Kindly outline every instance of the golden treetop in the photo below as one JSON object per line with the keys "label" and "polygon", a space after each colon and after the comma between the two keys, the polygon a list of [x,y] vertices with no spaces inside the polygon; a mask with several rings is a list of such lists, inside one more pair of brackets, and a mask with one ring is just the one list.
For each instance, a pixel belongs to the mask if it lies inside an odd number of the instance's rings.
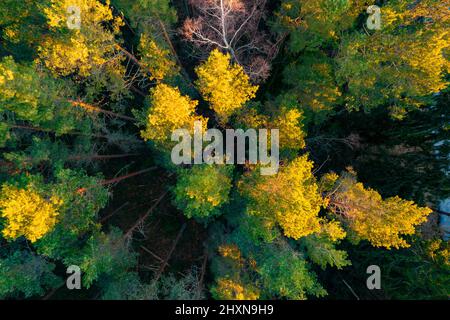
{"label": "golden treetop", "polygon": [[[81,76],[85,77],[90,75],[92,69],[101,66],[110,61],[115,54],[116,47],[115,36],[120,33],[120,28],[123,24],[122,18],[114,17],[111,9],[109,0],[104,4],[99,1],[83,0],[52,0],[51,6],[44,9],[44,13],[47,19],[48,28],[55,33],[51,35],[44,37],[44,41],[39,45],[39,53],[40,61],[49,69],[54,73],[62,76],[66,76],[76,72]],[[61,34],[60,30],[68,29],[67,22],[70,15],[67,11],[70,6],[80,8],[80,28],[69,30]],[[104,27],[106,21],[111,27],[110,31]]]}
{"label": "golden treetop", "polygon": [[224,54],[215,48],[210,54],[209,58],[201,65],[196,68],[196,72],[198,76],[196,84],[204,99],[210,103],[212,109],[217,113],[219,121],[224,124],[233,113],[242,107],[244,103],[255,97],[258,86],[254,86],[250,83],[249,78],[245,73],[243,69],[240,65],[232,63],[228,54]]}
{"label": "golden treetop", "polygon": [[153,141],[156,145],[165,149],[170,149],[174,144],[171,140],[172,132],[177,129],[187,129],[192,134],[194,130],[194,121],[202,121],[202,125],[206,128],[207,123],[207,119],[196,115],[194,111],[199,101],[192,100],[187,96],[183,96],[178,89],[165,84],[158,84],[152,91],[150,97],[150,107],[147,116],[146,129],[141,131],[141,135],[143,139]]}
{"label": "golden treetop", "polygon": [[0,216],[6,220],[5,227],[3,230],[3,237],[10,239],[15,239],[23,235],[32,242],[36,241],[52,230],[57,221],[59,213],[58,209],[62,204],[62,200],[55,196],[46,199],[33,189],[30,184],[26,189],[21,189],[7,184],[2,186],[0,201]]}
{"label": "golden treetop", "polygon": [[364,239],[369,241],[373,246],[380,247],[384,247],[388,249],[392,247],[396,248],[409,247],[409,244],[400,236],[414,234],[416,226],[426,221],[427,216],[433,211],[426,207],[419,207],[412,201],[402,199],[397,196],[388,198],[384,200],[378,192],[369,188],[365,188],[363,184],[356,182],[352,176],[345,174],[336,181],[335,189],[329,193],[327,197],[329,201],[328,207],[348,228],[350,239],[357,241]]}
{"label": "golden treetop", "polygon": [[178,68],[174,60],[170,56],[170,50],[166,49],[162,47],[152,38],[146,34],[142,34],[139,45],[139,51],[141,55],[140,63],[143,67],[147,68],[150,74],[150,80],[155,80],[159,81],[163,80],[166,76],[170,76],[176,74],[178,70]]}
{"label": "golden treetop", "polygon": [[213,293],[218,299],[233,300],[257,300],[259,297],[259,292],[256,288],[250,287],[244,287],[240,282],[234,281],[230,279],[220,278],[222,279],[218,279],[217,284],[213,289]]}
{"label": "golden treetop", "polygon": [[250,200],[246,211],[251,215],[262,216],[267,220],[277,222],[283,231],[285,236],[297,239],[310,234],[320,231],[320,221],[318,214],[323,203],[322,198],[318,191],[318,187],[312,174],[313,163],[305,155],[297,158],[280,170],[277,175],[271,176],[260,176],[253,173],[245,177],[240,183],[240,191]]}

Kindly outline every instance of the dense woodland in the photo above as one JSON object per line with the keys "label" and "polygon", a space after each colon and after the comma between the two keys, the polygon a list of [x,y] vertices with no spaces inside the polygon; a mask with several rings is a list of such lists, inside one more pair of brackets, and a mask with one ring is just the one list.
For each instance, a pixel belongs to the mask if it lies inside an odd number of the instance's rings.
{"label": "dense woodland", "polygon": [[[450,250],[439,229],[439,202],[450,196],[449,162],[450,96],[449,84],[450,24],[450,0],[24,0],[1,0],[0,11],[0,299],[447,299],[450,293]],[[169,157],[176,142],[171,140],[172,131],[181,127],[192,131],[195,120],[202,120],[205,128],[280,128],[280,169],[277,175],[260,175],[259,165],[174,165]],[[66,289],[67,266],[78,265],[82,272],[82,290]],[[371,265],[379,265],[382,276],[381,290],[368,290],[366,268]],[[368,7],[375,4],[381,8],[381,29],[367,29]],[[80,28],[72,28],[69,6],[80,8]]]}

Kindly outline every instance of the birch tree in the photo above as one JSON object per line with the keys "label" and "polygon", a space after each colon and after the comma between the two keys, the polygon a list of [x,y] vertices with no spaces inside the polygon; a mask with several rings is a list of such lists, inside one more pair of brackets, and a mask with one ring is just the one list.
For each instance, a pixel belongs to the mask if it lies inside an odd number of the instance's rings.
{"label": "birch tree", "polygon": [[205,54],[216,48],[229,53],[234,61],[244,67],[246,72],[254,82],[260,82],[266,79],[270,73],[270,63],[276,53],[276,47],[270,40],[270,36],[263,31],[259,29],[260,22],[264,19],[266,0],[253,0],[249,1],[235,0],[191,0],[190,2],[194,10],[194,17],[185,19],[182,29],[182,33],[186,39],[190,41]]}

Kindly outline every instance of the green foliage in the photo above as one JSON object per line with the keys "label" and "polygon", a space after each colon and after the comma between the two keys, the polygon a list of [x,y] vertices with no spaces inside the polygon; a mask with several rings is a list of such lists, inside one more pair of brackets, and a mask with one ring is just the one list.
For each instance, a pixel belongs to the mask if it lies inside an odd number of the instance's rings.
{"label": "green foliage", "polygon": [[324,270],[327,266],[334,267],[340,269],[351,264],[349,260],[347,260],[348,255],[346,251],[336,249],[335,244],[329,238],[315,235],[311,235],[300,240],[301,244],[305,246],[306,252],[309,259],[316,264],[318,264]]}
{"label": "green foliage", "polygon": [[198,285],[198,273],[193,269],[188,271],[185,275],[180,278],[175,277],[173,274],[163,275],[157,282],[153,281],[148,284],[140,280],[136,272],[129,272],[114,281],[107,281],[102,298],[105,300],[197,300],[204,299],[204,295],[201,289]]}
{"label": "green foliage", "polygon": [[389,110],[393,118],[403,119],[406,113],[430,103],[429,96],[445,88],[448,84],[444,77],[449,65],[445,53],[448,49],[448,28],[445,24],[444,6],[438,7],[433,1],[407,6],[403,1],[386,1],[382,7],[382,29],[374,32],[368,32],[363,25],[367,18],[364,10],[376,1],[343,1],[315,0],[298,2],[287,0],[281,3],[273,29],[280,33],[289,34],[288,51],[292,56],[286,65],[284,72],[284,81],[290,86],[294,87],[287,92],[295,95],[303,108],[313,110],[313,116],[308,118],[320,123],[342,105],[350,111],[363,109],[366,113],[379,107]]}
{"label": "green foliage", "polygon": [[290,247],[288,243],[282,240],[269,244],[263,243],[259,245],[254,245],[251,239],[247,238],[246,234],[238,231],[232,235],[231,242],[223,244],[218,248],[219,256],[214,258],[212,270],[216,276],[216,283],[212,290],[213,297],[220,299],[276,299],[283,298],[299,300],[304,299],[308,296],[322,297],[327,293],[318,282],[317,276],[311,271],[308,263],[303,255]]}
{"label": "green foliage", "polygon": [[142,56],[140,64],[149,71],[150,75],[150,80],[155,80],[160,81],[167,77],[171,77],[178,73],[178,69],[175,62],[171,59],[169,50],[159,46],[155,41],[145,34],[144,33],[141,37],[139,44],[139,50]]}
{"label": "green foliage", "polygon": [[0,112],[4,113],[9,112],[13,112],[17,119],[29,121],[34,125],[53,130],[60,134],[73,130],[79,123],[80,114],[81,110],[71,106],[69,102],[62,97],[74,97],[74,92],[70,89],[73,85],[68,82],[55,80],[46,73],[38,70],[35,65],[22,65],[15,62],[13,58],[10,56],[2,59],[0,66],[1,73],[0,78],[0,100],[2,104],[0,108]]}
{"label": "green foliage", "polygon": [[276,15],[277,19],[274,26],[275,31],[280,32],[289,32],[290,36],[289,43],[289,50],[295,54],[304,50],[313,51],[319,50],[333,44],[337,41],[341,32],[352,27],[356,19],[369,5],[374,3],[374,1],[346,0],[332,1],[334,0],[306,0],[301,2],[292,0],[283,0]]}
{"label": "green foliage", "polygon": [[54,259],[69,259],[78,253],[80,243],[77,238],[90,231],[98,230],[100,226],[96,220],[98,211],[105,206],[108,199],[108,190],[101,185],[99,177],[91,177],[80,171],[74,171],[69,169],[65,169],[56,173],[56,181],[52,186],[55,195],[62,199],[63,203],[58,223],[53,231],[38,241],[36,244],[38,252]]}
{"label": "green foliage", "polygon": [[197,165],[189,169],[181,170],[175,187],[173,191],[175,196],[174,202],[177,207],[184,212],[185,216],[189,218],[204,219],[213,217],[221,214],[220,208],[228,202],[230,190],[232,186],[232,181],[231,177],[233,170],[232,166]]}
{"label": "green foliage", "polygon": [[327,293],[318,282],[316,276],[309,271],[307,263],[301,255],[285,245],[279,246],[275,245],[267,248],[260,260],[259,272],[264,290],[268,298],[272,298],[276,297],[299,300],[304,300],[309,295],[319,297],[323,296]]}
{"label": "green foliage", "polygon": [[6,123],[2,122],[0,122],[0,147],[4,147],[6,144],[6,143],[10,138],[9,127]]}
{"label": "green foliage", "polygon": [[128,270],[132,268],[136,262],[136,255],[130,251],[121,231],[114,227],[108,234],[102,233],[96,233],[89,238],[80,252],[66,263],[71,264],[79,265],[83,273],[83,285],[88,288],[92,285],[92,283],[100,277],[104,277],[111,278],[110,282],[123,277],[127,274]]}
{"label": "green foliage", "polygon": [[[334,0],[228,1],[232,8],[231,22],[242,20],[240,15],[257,3],[245,25],[255,37],[241,48],[240,44],[249,36],[240,33],[225,47],[236,49],[228,56],[221,51],[225,46],[206,45],[209,56],[204,62],[176,35],[178,25],[189,26],[191,32],[209,21],[193,21],[188,1],[152,0],[2,0],[0,10],[0,297],[8,299],[36,298],[61,285],[65,266],[80,265],[85,292],[76,292],[105,299],[296,299],[319,298],[330,292],[330,298],[348,297],[350,285],[363,298],[374,298],[365,286],[367,265],[380,265],[384,281],[378,295],[390,299],[447,299],[449,290],[449,244],[438,239],[436,215],[429,209],[448,196],[449,20],[449,0],[406,1]],[[270,176],[260,175],[261,164],[177,166],[171,161],[172,133],[177,129],[186,129],[191,134],[195,120],[202,120],[204,130],[218,126],[222,129],[280,129],[280,172]],[[382,13],[382,30],[366,30],[367,6],[378,3]],[[81,29],[71,29],[67,23],[69,5],[81,8]],[[175,244],[173,219],[179,219],[180,212],[187,218],[193,218]],[[272,77],[255,87],[248,79],[259,71]],[[119,178],[117,172],[130,169],[150,176],[141,179],[132,173]],[[197,1],[193,7],[201,10],[212,1]],[[59,298],[67,295],[64,286],[54,292]],[[162,259],[171,260],[156,274]],[[170,188],[172,200],[160,191]],[[141,170],[157,165],[158,171]],[[271,28],[272,34],[256,32]],[[267,14],[262,5],[274,10]],[[119,149],[133,154],[118,154]]]}
{"label": "green foliage", "polygon": [[371,249],[364,246],[354,248],[350,253],[354,266],[361,270],[365,269],[369,264],[374,264],[379,265],[383,273],[383,291],[386,296],[392,299],[411,300],[409,299],[430,300],[447,300],[450,286],[449,244],[439,239],[421,240],[417,239],[413,244],[411,249],[404,249],[396,251],[392,251],[376,249]]}
{"label": "green foliage", "polygon": [[132,26],[136,28],[141,32],[155,34],[159,32],[159,20],[166,26],[169,27],[177,22],[177,14],[173,7],[170,6],[170,0],[140,0],[136,1],[122,0],[112,0],[112,4],[117,8],[122,11],[127,18],[130,19]]}
{"label": "green foliage", "polygon": [[169,37],[169,33],[172,33],[174,25],[177,21],[177,13],[170,5],[169,0],[141,0],[137,1],[117,0],[111,1],[115,7],[122,11],[125,16],[130,20],[130,25],[138,30],[139,36],[139,43],[138,50],[141,56],[139,63],[144,68],[143,72],[148,72],[149,79],[158,81],[165,80],[173,80],[179,71],[174,54],[172,41]]}
{"label": "green foliage", "polygon": [[41,35],[45,29],[45,18],[40,9],[41,6],[47,4],[48,0],[26,0],[18,2],[14,0],[5,0],[0,3],[0,36],[3,40],[0,45],[0,49],[6,49],[6,51],[14,53],[15,56],[28,61],[32,60],[36,51],[35,47],[41,39]]}
{"label": "green foliage", "polygon": [[0,258],[0,298],[27,298],[42,295],[49,289],[57,287],[62,282],[60,278],[53,274],[55,266],[40,256],[35,255],[31,252],[23,250],[18,250],[13,252],[8,256],[4,258]]}
{"label": "green foliage", "polygon": [[199,275],[197,270],[193,269],[187,272],[185,276],[183,276],[179,279],[172,274],[167,275],[161,278],[159,282],[159,299],[170,300],[200,300],[205,298],[202,290],[199,286]]}
{"label": "green foliage", "polygon": [[301,108],[305,113],[307,122],[321,123],[335,112],[334,110],[342,103],[342,93],[334,78],[334,69],[333,60],[322,53],[313,52],[315,53],[305,53],[302,57],[284,68],[284,81],[286,85],[292,88],[285,95],[287,99],[294,99],[299,102]]}
{"label": "green foliage", "polygon": [[101,299],[106,300],[142,300],[147,299],[151,300],[155,299],[156,293],[154,287],[143,284],[140,279],[138,273],[130,271],[123,275],[119,278],[113,281],[107,280],[99,283],[102,288],[102,294]]}
{"label": "green foliage", "polygon": [[3,155],[5,159],[12,162],[18,169],[27,169],[29,170],[43,162],[47,161],[53,164],[57,167],[61,165],[68,156],[69,151],[66,145],[59,141],[53,142],[48,138],[41,139],[35,135],[32,139],[32,144],[23,151],[15,152],[8,152]]}

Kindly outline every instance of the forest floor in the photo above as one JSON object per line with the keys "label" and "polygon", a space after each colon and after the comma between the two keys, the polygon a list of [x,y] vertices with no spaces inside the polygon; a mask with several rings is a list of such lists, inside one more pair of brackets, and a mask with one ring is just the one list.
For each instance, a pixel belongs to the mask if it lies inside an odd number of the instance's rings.
{"label": "forest floor", "polygon": [[[106,232],[111,227],[119,227],[125,234],[134,226],[136,226],[131,233],[131,247],[138,255],[137,271],[143,280],[149,282],[160,270],[164,274],[182,275],[193,266],[197,266],[201,271],[205,253],[204,244],[207,237],[207,232],[204,226],[192,220],[187,221],[181,212],[171,205],[171,194],[166,187],[174,183],[174,177],[161,168],[156,167],[154,170],[127,179],[110,186],[114,194],[110,199],[106,207],[100,213],[100,219]],[[143,168],[141,164],[148,164],[150,157],[146,154],[135,158],[111,160],[103,164],[103,172],[117,172],[116,177],[125,174],[124,169],[129,173],[155,166],[152,163]],[[52,294],[52,299],[83,298],[94,298],[98,291],[94,289],[75,292],[69,290],[62,286]],[[154,208],[143,223],[136,224],[152,207]],[[167,262],[166,266],[162,267],[165,261]],[[185,223],[186,227],[180,232]],[[140,164],[138,169],[135,163]],[[108,176],[107,179],[114,178]],[[80,293],[84,297],[79,297]]]}

